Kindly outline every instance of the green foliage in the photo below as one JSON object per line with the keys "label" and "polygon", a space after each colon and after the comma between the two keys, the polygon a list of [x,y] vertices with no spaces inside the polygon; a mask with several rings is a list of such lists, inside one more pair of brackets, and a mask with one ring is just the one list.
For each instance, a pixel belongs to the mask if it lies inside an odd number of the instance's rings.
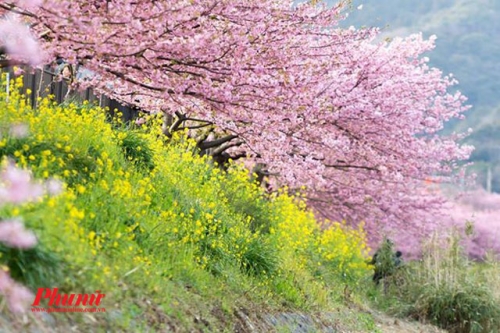
{"label": "green foliage", "polygon": [[454,288],[444,285],[437,287],[436,286],[422,290],[424,292],[420,296],[420,301],[411,312],[411,315],[422,320],[430,320],[437,325],[446,329],[451,332],[469,332],[473,333],[488,332],[497,332],[500,326],[498,319],[500,315],[500,308],[490,296],[490,292],[489,288],[482,285],[477,285],[469,282],[464,284],[459,288]]}
{"label": "green foliage", "polygon": [[384,239],[381,246],[377,252],[377,255],[373,263],[375,266],[375,271],[379,272],[383,276],[389,276],[393,275],[396,271],[397,265],[395,261],[395,257],[394,244],[388,239]]}
{"label": "green foliage", "polygon": [[66,182],[70,185],[81,183],[88,181],[90,174],[96,170],[96,166],[95,161],[99,154],[96,150],[91,147],[84,153],[72,151],[68,146],[61,142],[43,141],[37,141],[34,137],[22,138],[14,138],[10,137],[3,148],[0,148],[0,158],[5,157],[14,157],[23,165],[27,165],[30,159],[35,163],[37,158],[41,156],[47,158],[53,162],[57,161],[59,166],[47,169],[44,169],[42,173],[36,173],[35,176],[43,178],[47,178],[49,174],[53,176],[60,176],[65,178]]}
{"label": "green foliage", "polygon": [[242,253],[241,264],[244,271],[251,274],[258,275],[263,273],[265,274],[274,275],[279,267],[278,254],[275,247],[267,242],[263,242],[258,239],[254,239],[246,246],[246,250]]}
{"label": "green foliage", "polygon": [[[387,295],[382,296],[377,292],[370,291],[370,296],[381,307],[404,316],[408,316],[425,322],[428,321],[453,333],[490,333],[497,332],[500,328],[500,299],[494,294],[495,286],[488,282],[488,277],[491,273],[484,269],[479,269],[464,256],[459,245],[459,238],[454,232],[446,239],[434,238],[428,243],[422,260],[397,271],[390,281]],[[494,271],[497,276],[500,271]]]}
{"label": "green foliage", "polygon": [[153,157],[153,153],[149,148],[144,140],[136,133],[132,131],[125,130],[117,136],[122,139],[119,142],[119,144],[122,149],[125,156],[127,160],[131,161],[139,167],[143,167],[150,171],[154,169]]}
{"label": "green foliage", "polygon": [[41,246],[26,250],[12,249],[0,244],[0,257],[3,264],[9,268],[10,275],[15,279],[22,282],[25,285],[34,290],[40,286],[56,286],[64,282],[64,277],[62,268],[65,264],[60,257]]}

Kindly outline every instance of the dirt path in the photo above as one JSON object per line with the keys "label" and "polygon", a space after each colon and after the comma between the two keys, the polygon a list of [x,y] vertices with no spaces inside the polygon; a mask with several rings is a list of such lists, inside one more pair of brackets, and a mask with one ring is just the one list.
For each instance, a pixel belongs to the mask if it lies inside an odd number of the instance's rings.
{"label": "dirt path", "polygon": [[418,322],[399,319],[385,315],[385,314],[372,311],[371,310],[371,314],[375,321],[377,326],[381,332],[386,333],[446,333],[446,331],[440,329],[434,326],[430,325],[425,325]]}
{"label": "dirt path", "polygon": [[[247,333],[267,333],[276,332],[299,333],[439,333],[447,333],[433,326],[407,320],[394,318],[380,312],[356,306],[336,309],[330,312],[313,313],[291,312],[265,313],[243,308],[234,309],[233,316],[213,313],[214,317],[211,322],[197,315],[192,314],[192,321],[199,324],[187,329],[179,322],[163,314],[161,320],[157,318],[144,326],[139,331],[148,332],[220,332],[220,326],[233,327],[228,332],[227,328],[224,332]],[[0,333],[24,332],[28,333],[107,332],[120,332],[124,330],[116,330],[112,324],[106,320],[97,320],[93,315],[83,316],[80,323],[71,323],[70,317],[45,314],[41,316],[26,315],[13,317],[9,314],[0,312]],[[130,332],[137,331],[132,322]],[[160,322],[162,328],[156,328]]]}

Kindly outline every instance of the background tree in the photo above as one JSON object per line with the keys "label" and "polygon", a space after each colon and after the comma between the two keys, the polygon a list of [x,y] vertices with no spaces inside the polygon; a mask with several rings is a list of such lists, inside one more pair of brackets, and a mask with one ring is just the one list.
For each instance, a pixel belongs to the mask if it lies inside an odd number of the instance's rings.
{"label": "background tree", "polygon": [[[342,21],[341,26],[379,26],[384,28],[380,38],[389,38],[421,31],[427,36],[437,34],[436,48],[429,54],[431,65],[440,68],[445,72],[453,72],[460,81],[458,87],[468,98],[468,102],[474,107],[468,112],[466,121],[452,121],[445,125],[445,132],[458,131],[473,128],[474,132],[484,132],[480,136],[468,141],[474,144],[476,148],[491,147],[492,143],[498,141],[496,137],[488,128],[500,118],[500,98],[498,92],[498,83],[500,79],[500,65],[498,61],[500,54],[500,23],[497,18],[500,14],[500,2],[493,0],[478,1],[456,0],[423,0],[416,3],[410,0],[352,0],[353,9],[363,3],[362,10],[354,10],[346,20]],[[485,160],[476,158],[476,153],[471,158],[474,163],[473,171],[478,173],[478,182],[486,189],[489,169],[492,181],[491,189],[496,192],[500,191],[497,179],[500,179],[500,168]],[[484,135],[491,132],[491,136]],[[328,3],[336,3],[332,0]]]}

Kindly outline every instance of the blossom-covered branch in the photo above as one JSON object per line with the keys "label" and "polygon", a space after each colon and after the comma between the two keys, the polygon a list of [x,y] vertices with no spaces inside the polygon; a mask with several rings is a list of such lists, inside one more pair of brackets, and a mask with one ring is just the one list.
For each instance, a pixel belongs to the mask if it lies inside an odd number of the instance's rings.
{"label": "blossom-covered branch", "polygon": [[294,5],[294,1],[278,0],[251,1],[235,0],[220,1],[118,0],[77,2],[68,0],[42,1],[39,8],[29,8],[19,2],[10,4],[19,12],[25,12],[35,34],[44,36],[42,43],[46,52],[83,65],[99,75],[84,83],[111,97],[147,110],[161,111],[173,119],[176,113],[205,120],[242,141],[227,150],[239,155],[245,152],[257,162],[267,166],[269,174],[279,175],[277,182],[294,187],[307,186],[309,199],[327,217],[338,220],[365,221],[373,227],[380,221],[384,224],[416,226],[430,213],[440,208],[442,201],[422,189],[422,181],[430,176],[448,177],[457,167],[456,161],[467,158],[471,148],[458,145],[456,138],[437,135],[447,120],[460,116],[466,109],[463,95],[447,91],[457,81],[426,65],[429,60],[421,55],[434,47],[434,38],[425,41],[420,34],[376,43],[377,29],[340,29],[337,24],[342,17],[345,3],[330,7],[314,1]]}

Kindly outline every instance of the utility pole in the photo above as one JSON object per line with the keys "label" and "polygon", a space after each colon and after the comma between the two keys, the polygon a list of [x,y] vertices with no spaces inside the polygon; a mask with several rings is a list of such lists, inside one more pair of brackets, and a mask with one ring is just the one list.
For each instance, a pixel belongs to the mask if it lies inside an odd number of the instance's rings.
{"label": "utility pole", "polygon": [[486,189],[488,193],[491,193],[492,189],[492,175],[491,166],[492,165],[488,164],[487,169],[487,170]]}

